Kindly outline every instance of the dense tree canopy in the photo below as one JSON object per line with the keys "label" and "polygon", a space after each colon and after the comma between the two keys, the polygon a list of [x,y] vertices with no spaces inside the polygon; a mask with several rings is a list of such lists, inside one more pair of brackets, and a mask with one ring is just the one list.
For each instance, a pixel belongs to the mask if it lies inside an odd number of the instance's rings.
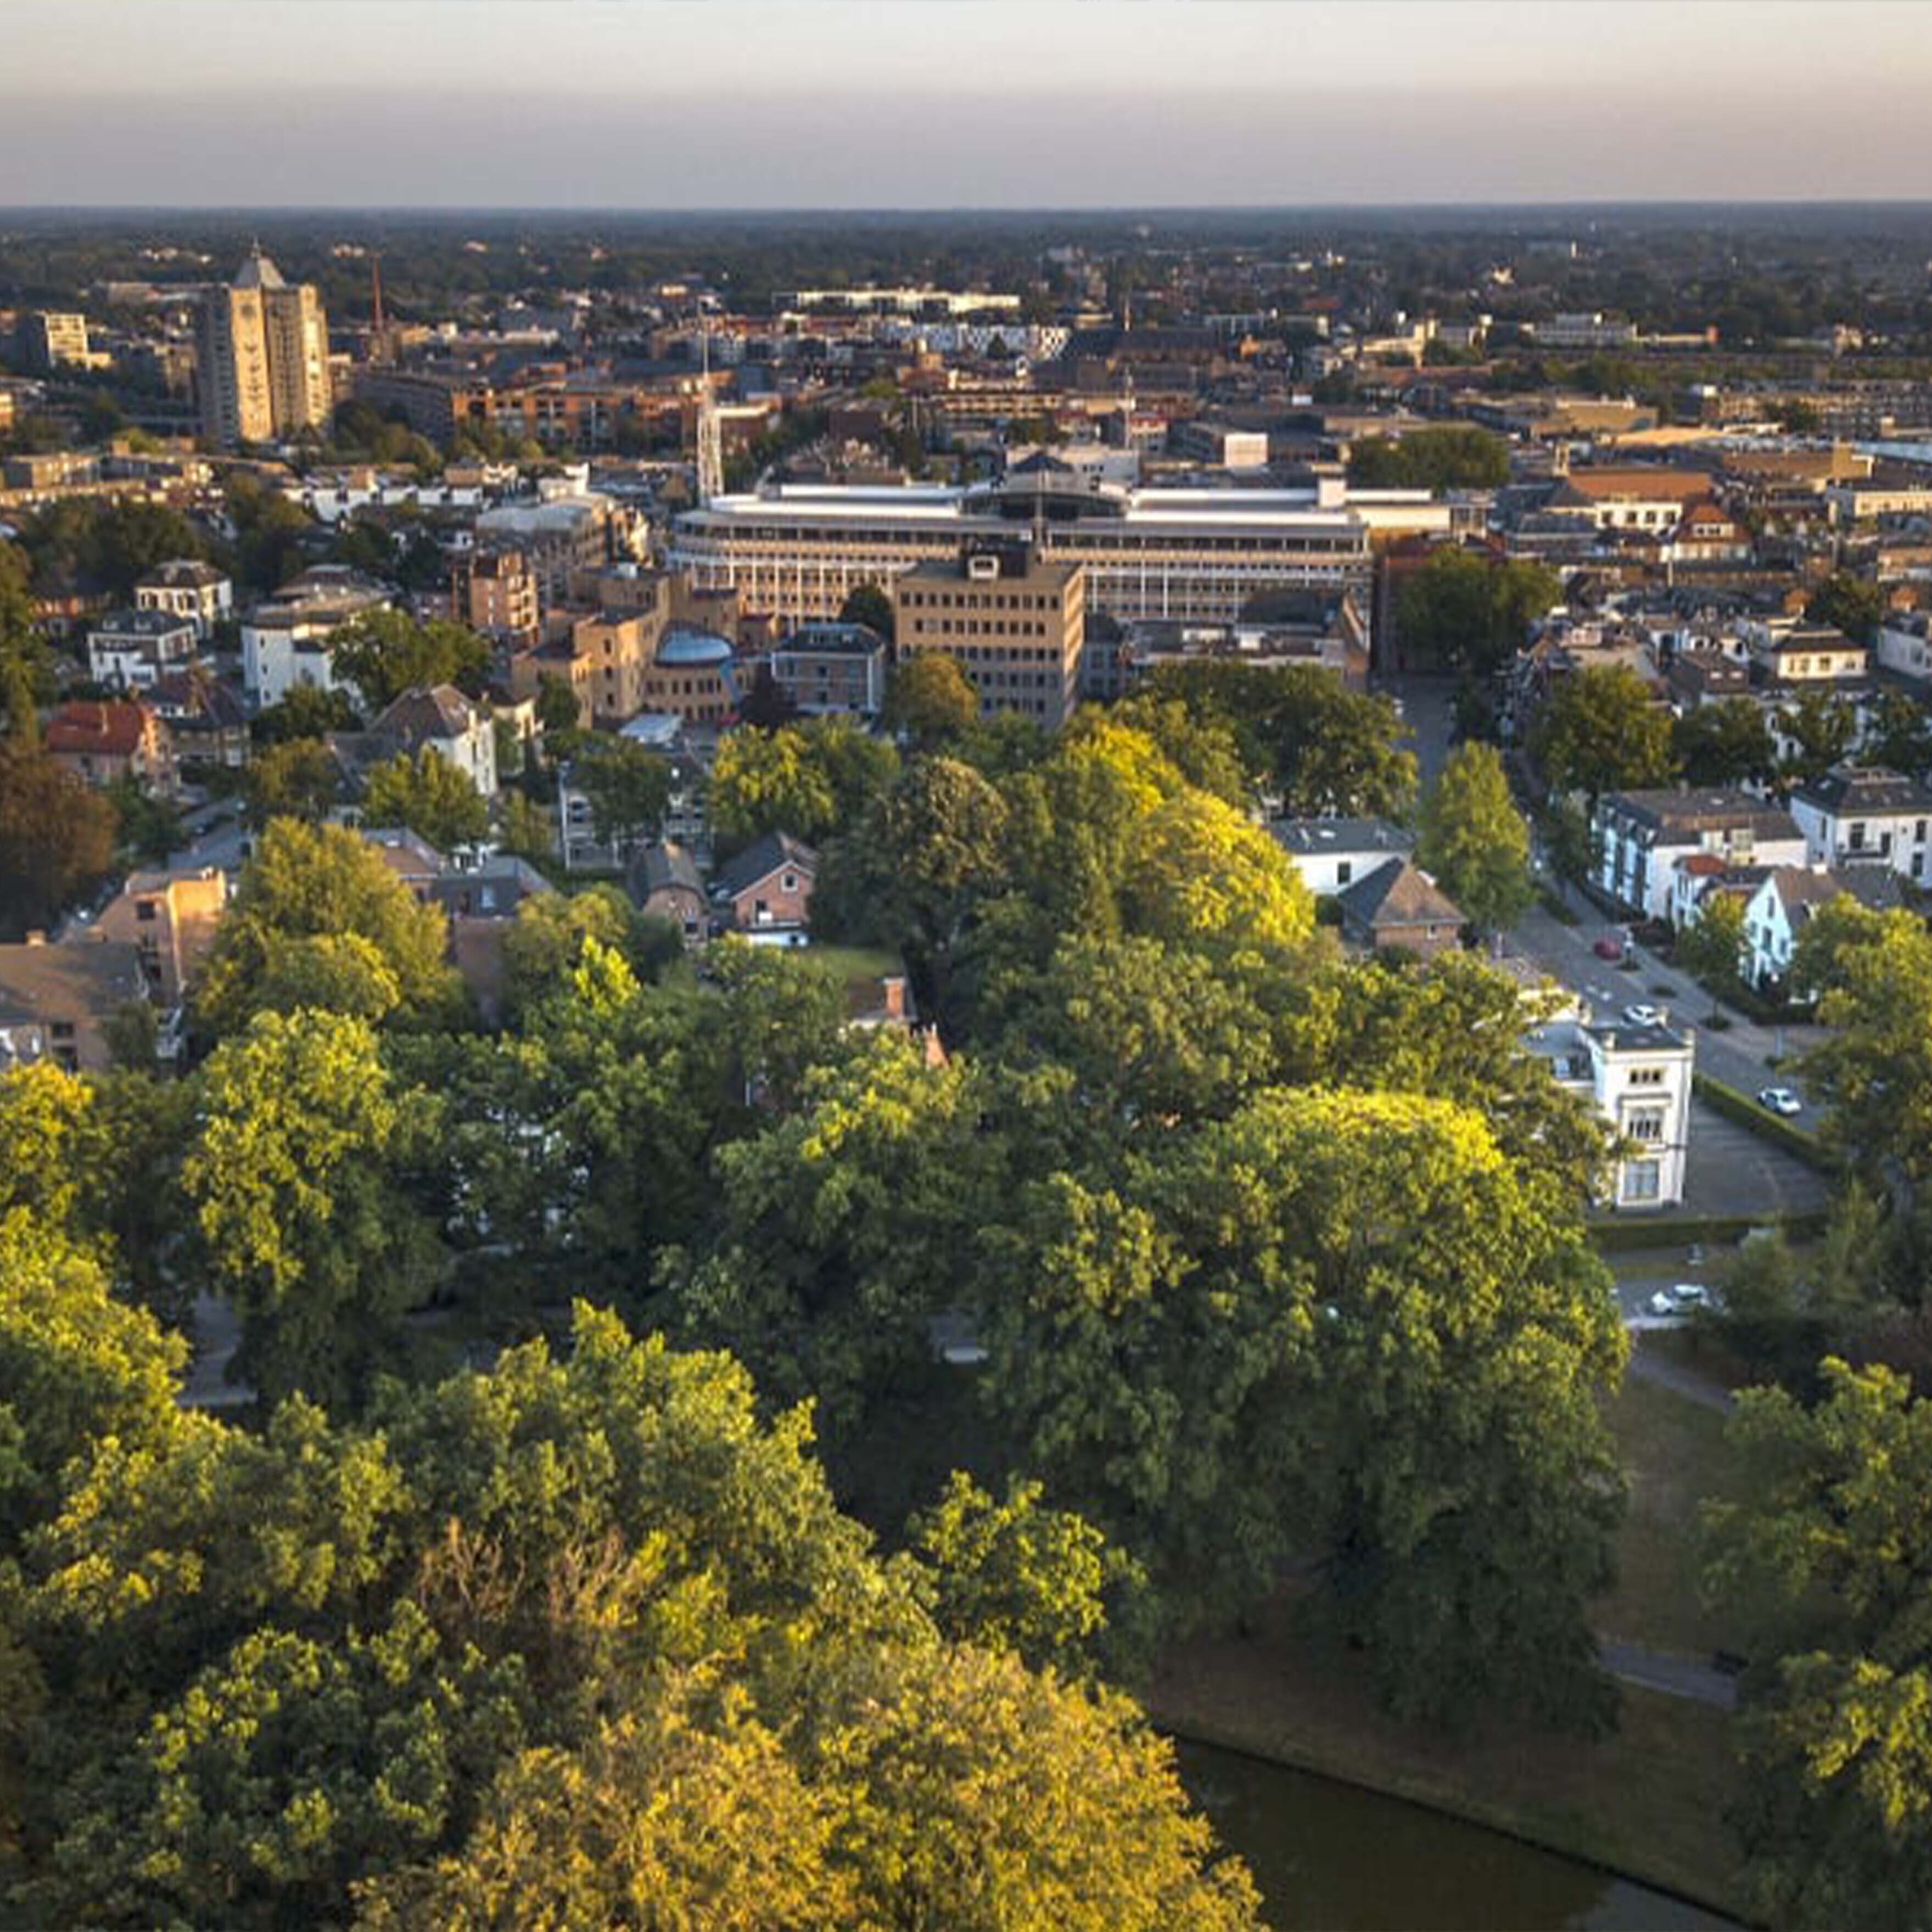
{"label": "dense tree canopy", "polygon": [[414,831],[440,853],[481,840],[489,830],[489,808],[468,776],[454,764],[426,745],[412,758],[405,752],[374,766],[366,773],[364,812],[366,822],[376,826],[402,826]]}
{"label": "dense tree canopy", "polygon": [[1926,1712],[1932,1705],[1932,1402],[1912,1399],[1904,1380],[1880,1368],[1857,1372],[1835,1360],[1825,1364],[1826,1399],[1809,1410],[1780,1390],[1751,1390],[1742,1396],[1731,1431],[1748,1471],[1740,1500],[1710,1506],[1714,1550],[1711,1586],[1752,1648],[1740,1719],[1748,1784],[1738,1814],[1756,1908],[1776,1925],[1886,1928],[1920,1922],[1932,1881],[1932,1750],[1928,1750]]}
{"label": "dense tree canopy", "polygon": [[116,817],[109,801],[56,764],[33,738],[17,730],[0,738],[0,939],[17,940],[30,930],[50,928],[63,911],[106,876],[113,860]]}
{"label": "dense tree canopy", "polygon": [[883,718],[887,726],[926,747],[941,743],[964,731],[979,716],[980,703],[974,686],[955,656],[943,651],[922,651],[902,659],[890,672]]}
{"label": "dense tree canopy", "polygon": [[193,1002],[200,1024],[218,1034],[238,1031],[255,1010],[316,1004],[374,1018],[395,1009],[404,1017],[447,1016],[458,994],[455,976],[444,962],[444,922],[436,910],[419,904],[376,849],[352,831],[278,818],[262,834],[222,922]]}
{"label": "dense tree canopy", "polygon": [[[881,1562],[830,1500],[800,1411],[760,1422],[746,1378],[727,1360],[634,1342],[613,1318],[580,1310],[567,1361],[537,1343],[419,1393],[392,1388],[366,1433],[290,1402],[259,1433],[117,1396],[74,1406],[64,1490],[41,1507],[8,1610],[7,1804],[16,1911],[41,1922],[289,1924],[582,1925],[646,1911],[664,1923],[904,1925],[1248,1928],[1256,1924],[1252,1888],[1184,1804],[1168,1754],[1123,1698],[1035,1674],[1010,1652],[1014,1602],[1078,1603],[1091,1546],[1070,1526],[1019,1568],[950,1498],[924,1563]],[[8,1313],[20,1275],[0,1272],[0,1414],[57,1374],[66,1338]],[[924,1606],[935,1586],[958,1610],[986,1604],[994,1648],[942,1635]],[[172,1360],[152,1332],[129,1352],[135,1389]],[[962,1545],[956,1587],[940,1546]]]}
{"label": "dense tree canopy", "polygon": [[489,667],[489,645],[482,636],[447,619],[418,620],[400,610],[380,609],[364,612],[336,629],[328,639],[334,675],[356,688],[366,711],[373,716],[406,691],[449,682],[474,696],[480,694]]}
{"label": "dense tree canopy", "polygon": [[1804,615],[1809,622],[1830,626],[1861,644],[1872,645],[1887,607],[1884,588],[1874,580],[1841,571],[1834,572],[1817,586],[1806,604]]}
{"label": "dense tree canopy", "polygon": [[1677,773],[1670,714],[1642,676],[1624,665],[1589,667],[1564,677],[1555,687],[1531,734],[1531,748],[1548,786],[1555,792],[1581,791],[1593,800],[1606,792],[1667,785]]}
{"label": "dense tree canopy", "polygon": [[1690,782],[1700,785],[1735,786],[1752,782],[1768,782],[1777,775],[1777,751],[1762,708],[1748,699],[1734,698],[1700,704],[1685,712],[1671,727],[1671,749],[1675,762]]}
{"label": "dense tree canopy", "polygon": [[1409,430],[1398,438],[1369,436],[1353,443],[1348,455],[1350,484],[1358,488],[1495,489],[1508,481],[1508,448],[1502,438],[1473,426],[1450,425]]}
{"label": "dense tree canopy", "polygon": [[1217,724],[1232,736],[1255,786],[1277,794],[1286,815],[1406,816],[1415,795],[1416,768],[1413,755],[1402,747],[1407,730],[1388,700],[1352,692],[1331,674],[1310,666],[1275,669],[1205,662],[1161,668],[1149,682],[1156,697],[1180,701],[1196,718]]}
{"label": "dense tree canopy", "polygon": [[1555,573],[1542,566],[1522,561],[1504,561],[1454,545],[1444,544],[1432,551],[1424,566],[1402,579],[1396,599],[1396,633],[1406,656],[1434,658],[1445,667],[1480,675],[1494,672],[1528,641],[1529,626],[1557,604],[1562,587]]}

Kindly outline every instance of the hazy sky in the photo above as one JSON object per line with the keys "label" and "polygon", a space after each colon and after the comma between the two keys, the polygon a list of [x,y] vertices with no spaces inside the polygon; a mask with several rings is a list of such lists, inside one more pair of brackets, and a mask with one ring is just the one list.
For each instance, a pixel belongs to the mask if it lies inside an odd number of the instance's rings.
{"label": "hazy sky", "polygon": [[106,204],[764,207],[1090,206],[1595,199],[1932,198],[1932,146],[1922,136],[1932,62],[1932,5],[1925,0],[0,0],[0,206]]}

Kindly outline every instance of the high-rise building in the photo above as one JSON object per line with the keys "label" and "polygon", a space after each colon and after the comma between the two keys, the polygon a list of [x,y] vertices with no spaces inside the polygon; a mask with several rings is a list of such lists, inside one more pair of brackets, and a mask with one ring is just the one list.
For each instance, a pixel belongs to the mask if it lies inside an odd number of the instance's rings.
{"label": "high-rise building", "polygon": [[204,434],[208,441],[224,445],[266,440],[327,424],[332,404],[326,316],[314,285],[286,284],[272,262],[257,249],[242,266],[230,286],[209,290],[203,301],[196,340],[197,378]]}
{"label": "high-rise building", "polygon": [[46,374],[67,365],[88,368],[94,366],[95,358],[90,354],[86,320],[82,314],[42,310],[26,311],[20,317],[16,331],[20,351],[29,368]]}

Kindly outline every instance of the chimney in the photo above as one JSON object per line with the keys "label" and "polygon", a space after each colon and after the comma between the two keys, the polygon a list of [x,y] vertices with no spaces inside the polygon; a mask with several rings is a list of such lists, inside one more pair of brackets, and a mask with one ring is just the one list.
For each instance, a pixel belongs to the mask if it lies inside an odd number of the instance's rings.
{"label": "chimney", "polygon": [[906,1017],[906,980],[902,976],[884,976],[880,981],[884,1010],[888,1019],[902,1022]]}

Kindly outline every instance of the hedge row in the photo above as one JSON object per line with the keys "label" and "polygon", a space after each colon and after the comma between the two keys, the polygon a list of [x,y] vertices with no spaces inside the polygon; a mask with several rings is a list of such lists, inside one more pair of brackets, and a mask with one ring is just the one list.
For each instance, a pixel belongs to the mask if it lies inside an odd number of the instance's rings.
{"label": "hedge row", "polygon": [[1702,1072],[1694,1073],[1694,1090],[1718,1113],[1743,1126],[1768,1142],[1790,1154],[1815,1171],[1829,1176],[1836,1174],[1836,1165],[1814,1134],[1762,1106],[1754,1099]]}

